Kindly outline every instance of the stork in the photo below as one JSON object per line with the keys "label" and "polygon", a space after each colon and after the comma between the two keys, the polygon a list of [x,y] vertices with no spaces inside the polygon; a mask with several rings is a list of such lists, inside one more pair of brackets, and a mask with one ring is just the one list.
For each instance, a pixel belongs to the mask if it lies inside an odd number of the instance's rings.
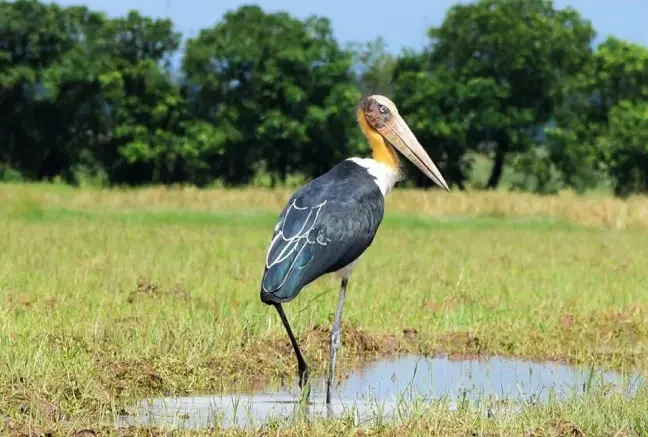
{"label": "stork", "polygon": [[356,108],[358,123],[372,150],[372,158],[353,157],[343,161],[324,174],[304,185],[294,193],[279,216],[267,251],[260,293],[261,302],[275,307],[286,330],[297,358],[300,389],[307,383],[309,370],[281,304],[292,301],[305,286],[326,274],[336,272],[341,281],[337,306],[334,316],[330,339],[330,356],[327,382],[326,403],[330,405],[331,391],[340,339],[341,317],[349,278],[359,258],[372,243],[383,217],[385,197],[401,177],[397,152],[401,153],[438,185],[448,191],[448,186],[441,174],[403,119],[392,101],[382,95],[372,95],[361,100]]}

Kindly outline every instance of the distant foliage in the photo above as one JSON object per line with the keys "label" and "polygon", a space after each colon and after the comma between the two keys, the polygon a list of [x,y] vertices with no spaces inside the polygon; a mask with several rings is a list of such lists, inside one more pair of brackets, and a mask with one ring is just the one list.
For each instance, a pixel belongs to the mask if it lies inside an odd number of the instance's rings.
{"label": "distant foliage", "polygon": [[[369,154],[356,124],[355,105],[364,94],[379,93],[391,97],[446,178],[456,188],[497,188],[506,166],[516,174],[507,184],[513,189],[550,194],[566,187],[580,192],[609,183],[620,196],[648,190],[648,49],[611,37],[593,49],[595,32],[591,24],[571,8],[557,9],[551,0],[483,0],[451,7],[440,27],[428,29],[429,43],[422,51],[391,54],[383,38],[340,47],[326,18],[314,16],[301,20],[282,12],[269,13],[251,4],[228,12],[220,21],[187,41],[181,54],[182,38],[170,20],[148,18],[135,11],[114,19],[84,7],[65,7],[33,0],[0,2],[0,160],[0,181],[27,180],[59,180],[76,184],[124,184],[131,185],[184,183],[198,185],[292,184],[318,176],[347,156]],[[493,164],[481,187],[471,182],[475,156],[489,156]],[[432,186],[419,171],[410,171],[412,184],[422,187]]]}
{"label": "distant foliage", "polygon": [[285,183],[288,173],[302,172],[311,177],[316,177],[357,149],[352,133],[355,125],[353,108],[360,97],[354,85],[350,69],[352,60],[351,53],[341,49],[333,37],[328,19],[312,17],[303,22],[283,13],[266,14],[257,6],[244,6],[236,11],[227,13],[222,21],[212,28],[201,31],[197,37],[189,40],[183,61],[186,88],[191,90],[190,106],[193,117],[219,127],[226,133],[220,154],[212,169],[228,183],[249,183],[256,169],[262,169],[272,177],[273,182]]}

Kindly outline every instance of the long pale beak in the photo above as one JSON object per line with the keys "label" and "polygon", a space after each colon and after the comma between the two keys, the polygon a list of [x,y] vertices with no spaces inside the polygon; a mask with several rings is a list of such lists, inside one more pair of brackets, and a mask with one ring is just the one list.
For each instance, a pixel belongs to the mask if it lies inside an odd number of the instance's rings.
{"label": "long pale beak", "polygon": [[448,191],[450,191],[446,182],[438,169],[401,116],[397,114],[393,114],[391,120],[378,130],[383,137],[402,154],[414,164],[428,177],[438,185]]}

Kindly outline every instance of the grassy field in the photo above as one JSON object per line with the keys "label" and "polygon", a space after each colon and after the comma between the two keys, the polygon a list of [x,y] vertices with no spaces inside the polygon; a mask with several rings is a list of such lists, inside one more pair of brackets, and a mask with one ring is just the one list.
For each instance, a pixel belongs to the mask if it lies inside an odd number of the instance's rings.
{"label": "grassy field", "polygon": [[[287,338],[275,311],[259,302],[259,285],[265,253],[277,214],[291,192],[286,190],[201,190],[185,188],[100,191],[51,185],[6,185],[0,185],[0,408],[5,434],[54,432],[63,436],[87,428],[98,434],[147,434],[154,431],[114,430],[110,425],[118,413],[142,396],[216,392],[237,384],[294,376],[297,368]],[[359,264],[349,284],[339,363],[342,374],[363,359],[402,352],[516,356],[584,363],[648,374],[648,293],[648,198],[638,197],[624,200],[563,195],[551,197],[504,193],[429,193],[397,190],[389,200],[386,217],[376,239]],[[266,435],[634,435],[648,433],[648,393],[644,388],[629,403],[621,397],[593,391],[581,402],[526,406],[520,415],[502,413],[489,418],[474,410],[446,411],[441,404],[415,420],[383,425],[371,430],[356,430],[345,420],[296,424],[292,428],[266,430]],[[314,373],[324,373],[328,352],[328,332],[337,296],[337,279],[327,276],[304,290],[299,298],[285,307]]]}

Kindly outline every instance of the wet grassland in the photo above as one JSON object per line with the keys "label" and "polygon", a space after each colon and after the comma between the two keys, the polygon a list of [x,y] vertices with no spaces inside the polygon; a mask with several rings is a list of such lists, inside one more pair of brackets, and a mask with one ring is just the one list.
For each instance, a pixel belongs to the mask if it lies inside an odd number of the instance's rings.
{"label": "wet grassland", "polygon": [[[296,364],[288,338],[275,311],[259,301],[259,285],[266,250],[275,220],[291,191],[160,188],[103,191],[46,185],[1,185],[0,192],[0,404],[3,432],[11,434],[144,435],[168,433],[166,429],[114,428],[115,420],[140,398],[233,391],[241,387],[252,388],[294,379]],[[386,216],[375,240],[351,276],[344,313],[338,380],[365,362],[406,354],[429,356],[443,354],[454,360],[496,356],[576,364],[628,373],[648,374],[648,199],[582,198],[567,194],[543,197],[506,193],[450,193],[397,190],[388,201]],[[631,396],[594,387],[582,397],[560,402],[527,402],[515,411],[486,411],[487,406],[451,405],[441,401],[416,406],[398,419],[363,426],[344,416],[329,420],[298,420],[289,425],[269,424],[256,429],[211,430],[214,434],[249,435],[640,435],[648,432],[648,390],[641,388]],[[284,308],[315,376],[324,374],[328,357],[329,330],[340,284],[332,275],[312,284]],[[207,430],[181,432],[204,434]]]}

